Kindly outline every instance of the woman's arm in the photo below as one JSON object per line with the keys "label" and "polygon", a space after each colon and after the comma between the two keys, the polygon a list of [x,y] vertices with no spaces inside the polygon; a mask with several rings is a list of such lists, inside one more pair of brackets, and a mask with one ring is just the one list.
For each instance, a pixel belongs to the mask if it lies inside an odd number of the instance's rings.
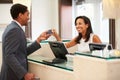
{"label": "woman's arm", "polygon": [[101,42],[100,38],[96,35],[94,35],[93,38],[93,42],[96,43],[101,43]]}
{"label": "woman's arm", "polygon": [[[76,38],[72,39],[70,42],[66,42],[65,44],[66,48],[69,48],[76,45],[77,43],[75,41]],[[52,34],[56,39],[58,41],[62,41],[62,40],[58,34],[57,33],[55,29],[52,29]]]}
{"label": "woman's arm", "polygon": [[69,42],[65,43],[66,48],[69,48],[75,46],[77,43],[75,41],[76,38],[73,39]]}

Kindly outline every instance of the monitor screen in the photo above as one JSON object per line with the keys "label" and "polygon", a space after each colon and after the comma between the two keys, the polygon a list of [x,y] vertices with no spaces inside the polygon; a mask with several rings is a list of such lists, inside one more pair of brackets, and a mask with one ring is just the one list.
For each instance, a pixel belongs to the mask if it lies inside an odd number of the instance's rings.
{"label": "monitor screen", "polygon": [[66,58],[66,54],[68,54],[68,52],[64,44],[65,43],[54,41],[50,41],[49,44],[52,51],[56,58],[62,59],[66,59],[64,60],[68,59]]}
{"label": "monitor screen", "polygon": [[104,50],[104,49],[106,46],[106,44],[98,43],[89,43],[89,45],[90,51],[99,50]]}

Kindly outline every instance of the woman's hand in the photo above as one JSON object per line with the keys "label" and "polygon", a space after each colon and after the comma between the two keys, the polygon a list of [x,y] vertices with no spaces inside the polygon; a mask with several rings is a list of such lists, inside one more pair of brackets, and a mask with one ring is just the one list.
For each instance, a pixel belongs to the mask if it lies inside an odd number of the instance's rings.
{"label": "woman's hand", "polygon": [[52,34],[57,40],[58,41],[62,41],[60,37],[54,28],[53,30],[52,28]]}

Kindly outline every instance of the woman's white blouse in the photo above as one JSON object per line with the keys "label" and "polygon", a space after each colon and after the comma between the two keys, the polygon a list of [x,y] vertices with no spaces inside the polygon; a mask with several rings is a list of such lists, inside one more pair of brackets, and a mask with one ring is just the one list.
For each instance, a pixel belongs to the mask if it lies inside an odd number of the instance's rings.
{"label": "woman's white blouse", "polygon": [[81,38],[80,43],[79,45],[78,43],[78,52],[89,52],[90,51],[89,47],[89,43],[93,43],[93,38],[94,34],[90,34],[90,39],[86,42],[85,43],[85,39]]}

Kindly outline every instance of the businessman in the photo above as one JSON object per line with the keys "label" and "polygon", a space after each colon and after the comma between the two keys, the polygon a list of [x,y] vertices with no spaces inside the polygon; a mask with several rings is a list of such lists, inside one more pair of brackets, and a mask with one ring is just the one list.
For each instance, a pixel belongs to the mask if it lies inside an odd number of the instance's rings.
{"label": "businessman", "polygon": [[40,41],[48,39],[50,36],[50,35],[46,33],[46,31],[40,34],[40,35],[32,44],[27,47],[26,37],[25,36],[24,32],[21,27],[24,26],[26,26],[29,19],[29,12],[26,6],[25,6],[21,4],[14,4],[11,8],[10,10],[11,16],[13,19],[13,21],[8,25],[3,34],[2,39],[2,58],[3,56],[2,60],[1,77],[1,79],[0,80],[34,80],[34,76],[35,77],[33,73],[29,73],[28,70],[28,65],[27,56],[41,47],[39,43],[40,43]]}

